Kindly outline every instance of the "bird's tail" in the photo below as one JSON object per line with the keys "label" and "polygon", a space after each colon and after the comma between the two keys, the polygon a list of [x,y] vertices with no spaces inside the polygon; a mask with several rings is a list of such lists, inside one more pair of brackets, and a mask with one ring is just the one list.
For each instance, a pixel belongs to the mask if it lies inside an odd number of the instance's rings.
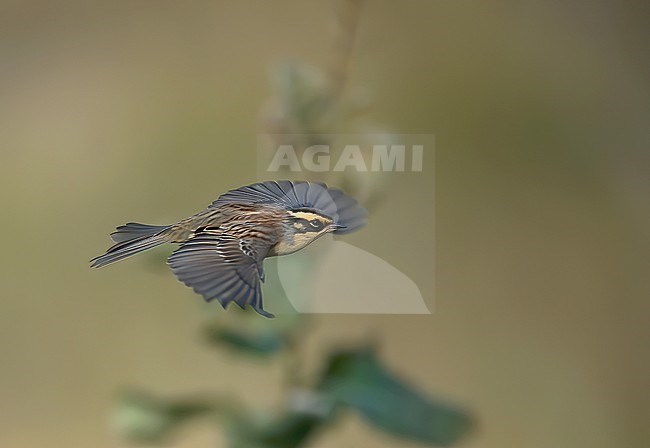
{"label": "bird's tail", "polygon": [[140,252],[147,250],[162,244],[168,242],[167,231],[172,226],[155,226],[136,223],[130,223],[119,227],[110,235],[116,244],[109,248],[106,253],[91,260],[91,267],[101,267],[116,262]]}

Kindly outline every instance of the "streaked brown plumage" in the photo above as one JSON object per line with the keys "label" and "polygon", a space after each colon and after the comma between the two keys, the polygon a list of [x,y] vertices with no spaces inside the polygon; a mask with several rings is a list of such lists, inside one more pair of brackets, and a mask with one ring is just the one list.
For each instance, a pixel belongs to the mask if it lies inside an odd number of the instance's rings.
{"label": "streaked brown plumage", "polygon": [[263,307],[260,281],[264,280],[263,261],[265,257],[292,254],[327,233],[349,233],[365,225],[367,213],[356,201],[339,190],[319,183],[282,181],[269,181],[238,188],[222,195],[205,210],[169,226],[153,226],[131,223],[118,227],[111,236],[116,243],[105,254],[91,260],[92,267],[102,267],[164,243],[180,243],[181,247],[169,257],[168,263],[179,280],[191,287],[208,301],[216,299],[225,307],[232,301],[243,308],[249,305],[261,315],[272,317]]}

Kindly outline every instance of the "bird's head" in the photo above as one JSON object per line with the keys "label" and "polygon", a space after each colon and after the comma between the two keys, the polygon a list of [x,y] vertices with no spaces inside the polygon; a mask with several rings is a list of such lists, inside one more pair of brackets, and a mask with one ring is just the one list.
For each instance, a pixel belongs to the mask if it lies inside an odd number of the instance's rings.
{"label": "bird's head", "polygon": [[281,180],[279,181],[265,181],[230,191],[219,197],[210,207],[215,208],[230,204],[242,204],[268,206],[282,213],[279,241],[271,248],[269,255],[283,255],[292,253],[304,247],[324,234],[331,233],[342,235],[356,231],[367,223],[367,212],[355,199],[336,188],[330,188],[326,184],[314,182]]}
{"label": "bird's head", "polygon": [[301,249],[325,234],[334,232],[346,227],[337,223],[332,218],[315,210],[303,209],[287,210],[284,225],[285,231],[282,240],[277,247],[278,255],[291,253]]}

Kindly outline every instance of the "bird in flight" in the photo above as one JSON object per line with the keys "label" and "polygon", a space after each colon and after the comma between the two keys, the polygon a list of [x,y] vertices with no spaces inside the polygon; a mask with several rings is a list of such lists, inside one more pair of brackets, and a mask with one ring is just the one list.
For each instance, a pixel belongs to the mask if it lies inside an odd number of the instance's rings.
{"label": "bird in flight", "polygon": [[263,260],[268,257],[294,253],[327,233],[346,234],[363,227],[367,221],[367,212],[356,200],[340,190],[321,183],[283,180],[261,182],[231,190],[222,195],[205,209],[175,224],[162,226],[131,223],[118,227],[110,236],[115,243],[106,253],[91,260],[91,267],[102,267],[165,243],[179,243],[180,247],[169,256],[167,262],[178,279],[209,301],[216,300],[225,308],[232,301],[242,308],[249,306],[265,317],[274,317],[263,308],[261,284],[264,280]]}

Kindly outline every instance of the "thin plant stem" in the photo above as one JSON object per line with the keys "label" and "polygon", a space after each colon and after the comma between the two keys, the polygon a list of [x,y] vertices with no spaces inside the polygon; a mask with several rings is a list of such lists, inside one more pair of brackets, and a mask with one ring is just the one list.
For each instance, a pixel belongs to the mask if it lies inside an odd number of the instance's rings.
{"label": "thin plant stem", "polygon": [[349,74],[349,68],[364,0],[340,0],[335,15],[335,23],[334,36],[332,42],[331,60],[328,69],[329,76],[333,95],[338,98],[343,90],[347,81]]}

